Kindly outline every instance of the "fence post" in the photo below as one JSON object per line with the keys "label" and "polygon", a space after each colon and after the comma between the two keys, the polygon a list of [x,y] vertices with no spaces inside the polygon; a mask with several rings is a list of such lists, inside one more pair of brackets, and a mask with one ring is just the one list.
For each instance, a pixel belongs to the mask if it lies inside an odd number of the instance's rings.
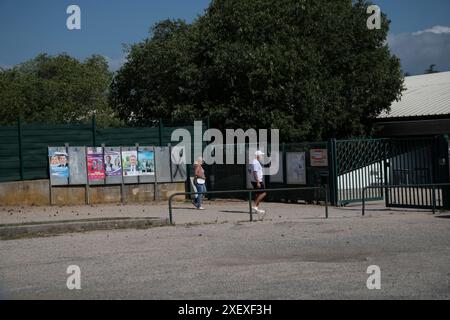
{"label": "fence post", "polygon": [[161,117],[159,120],[159,146],[163,147],[162,146],[162,137],[163,125],[163,121]]}
{"label": "fence post", "polygon": [[365,198],[366,190],[365,186],[362,190],[362,216],[365,216]]}
{"label": "fence post", "polygon": [[338,173],[337,166],[338,168],[337,158],[336,143],[336,139],[332,139],[328,142],[329,164],[329,175],[330,197],[330,201],[332,205],[337,206],[338,202],[338,194],[337,187]]}
{"label": "fence post", "polygon": [[24,178],[23,162],[22,145],[22,128],[21,119],[19,116],[18,121],[18,138],[19,152],[19,156],[20,174],[20,178],[23,182]]}
{"label": "fence post", "polygon": [[250,222],[253,222],[253,216],[252,201],[252,191],[250,191],[248,192],[249,204]]}
{"label": "fence post", "polygon": [[96,145],[96,116],[95,113],[92,117],[92,135],[93,147],[97,146]]}
{"label": "fence post", "polygon": [[[283,143],[282,146],[282,153],[283,169],[283,173],[282,171],[283,177],[283,186],[284,188],[287,184],[287,168],[286,149],[286,143]],[[288,203],[289,202],[288,200],[289,194],[288,192],[284,192],[284,194],[285,202]]]}
{"label": "fence post", "polygon": [[436,213],[436,193],[435,195],[436,190],[434,184],[432,187],[432,211],[434,216]]}

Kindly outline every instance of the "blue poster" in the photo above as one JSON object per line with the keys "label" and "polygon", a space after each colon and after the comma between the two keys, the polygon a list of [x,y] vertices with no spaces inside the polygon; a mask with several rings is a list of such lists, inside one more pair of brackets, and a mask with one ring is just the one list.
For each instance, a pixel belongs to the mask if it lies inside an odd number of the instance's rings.
{"label": "blue poster", "polygon": [[146,150],[139,150],[138,153],[138,167],[139,175],[154,175],[155,173],[154,155],[154,151]]}
{"label": "blue poster", "polygon": [[50,161],[50,175],[54,177],[58,177],[67,178],[69,177],[69,158],[67,153],[63,152],[59,152],[55,151],[56,152],[51,152],[49,155]]}

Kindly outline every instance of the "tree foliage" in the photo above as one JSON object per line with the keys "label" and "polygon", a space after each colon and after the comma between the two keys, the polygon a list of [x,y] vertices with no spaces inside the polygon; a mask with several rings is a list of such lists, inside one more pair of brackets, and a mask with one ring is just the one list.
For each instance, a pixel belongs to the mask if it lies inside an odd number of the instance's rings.
{"label": "tree foliage", "polygon": [[108,125],[120,123],[108,103],[108,93],[110,84],[112,80],[112,75],[108,70],[108,65],[104,57],[95,55],[81,62],[65,54],[52,57],[42,53],[33,59],[8,70],[0,70],[0,124],[15,124],[19,116],[27,123],[59,123],[86,122],[96,113],[99,125]]}
{"label": "tree foliage", "polygon": [[389,24],[387,17],[383,16],[382,29],[367,30],[367,1],[336,0],[331,3],[327,0],[213,0],[206,12],[190,25],[180,21],[165,20],[155,25],[149,38],[130,47],[127,63],[120,69],[111,86],[111,103],[123,120],[130,124],[142,124],[156,118],[193,119],[209,116],[214,126],[221,128],[280,128],[283,141],[314,140],[370,134],[370,123],[381,111],[389,109],[391,102],[399,98],[402,90],[403,76],[398,59],[390,53],[386,40]]}

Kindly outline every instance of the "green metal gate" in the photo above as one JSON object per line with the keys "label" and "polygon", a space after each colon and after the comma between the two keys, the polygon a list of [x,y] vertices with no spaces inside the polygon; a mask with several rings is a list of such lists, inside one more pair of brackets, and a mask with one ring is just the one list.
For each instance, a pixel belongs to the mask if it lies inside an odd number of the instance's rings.
{"label": "green metal gate", "polygon": [[[411,185],[441,183],[449,183],[449,176],[447,150],[448,143],[445,137],[441,136],[409,139],[394,139],[390,140],[388,153],[389,157],[385,162],[386,182],[387,185]],[[436,199],[436,208],[449,208],[449,187],[439,187],[435,188],[427,187],[400,187],[398,188],[390,188],[385,190],[386,207],[418,208],[431,209],[433,205],[433,197]]]}
{"label": "green metal gate", "polygon": [[[356,140],[331,140],[331,152],[333,161],[332,174],[334,182],[331,187],[334,195],[334,204],[339,206],[362,201],[362,189],[367,186],[380,185],[384,184],[384,161],[387,155],[387,151],[388,139],[360,139]],[[367,195],[367,200],[382,200],[383,196],[381,191],[377,189],[369,189]]]}
{"label": "green metal gate", "polygon": [[[331,170],[331,191],[333,203],[339,206],[362,201],[362,189],[367,186],[400,185],[441,183],[449,183],[448,146],[448,139],[443,136],[430,137],[378,139],[332,140],[330,146],[332,162]],[[393,188],[367,189],[367,200],[380,200],[384,199],[387,207],[424,208],[432,208],[432,188],[412,187],[410,188]],[[436,188],[437,208],[449,208],[450,194],[448,187]]]}

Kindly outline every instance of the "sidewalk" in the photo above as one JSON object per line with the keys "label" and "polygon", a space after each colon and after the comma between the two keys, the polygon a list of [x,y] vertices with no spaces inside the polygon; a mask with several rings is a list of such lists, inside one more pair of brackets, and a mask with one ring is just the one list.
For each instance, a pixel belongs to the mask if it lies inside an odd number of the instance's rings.
{"label": "sidewalk", "polygon": [[[45,233],[46,228],[57,233],[126,228],[141,228],[168,225],[169,212],[167,201],[162,203],[116,204],[72,206],[16,207],[0,207],[0,228],[11,228],[20,234],[33,233]],[[205,210],[196,210],[190,202],[173,202],[173,219],[175,224],[185,226],[200,224],[241,223],[250,221],[248,201],[228,200],[204,201]],[[266,210],[266,214],[253,215],[253,221],[268,221],[283,222],[303,220],[314,221],[320,223],[325,221],[325,207],[321,205],[310,205],[287,203],[263,203],[262,208]],[[384,203],[371,202],[367,204],[366,218],[375,218],[395,213],[404,214],[412,212],[422,212],[430,214],[429,210],[415,210],[401,209],[389,210],[384,207]],[[340,219],[361,218],[361,205],[353,205],[346,207],[329,207],[329,220]]]}

